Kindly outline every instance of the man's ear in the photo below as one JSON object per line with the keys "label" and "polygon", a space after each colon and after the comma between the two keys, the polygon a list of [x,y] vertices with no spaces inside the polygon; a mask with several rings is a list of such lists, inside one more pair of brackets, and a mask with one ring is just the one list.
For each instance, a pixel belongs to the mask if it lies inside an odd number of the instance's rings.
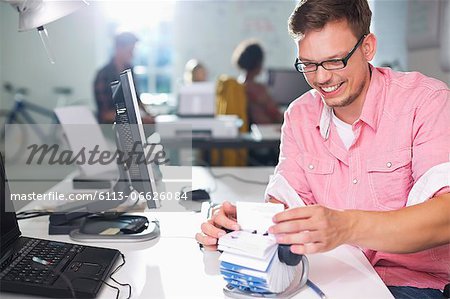
{"label": "man's ear", "polygon": [[374,57],[376,52],[377,45],[377,41],[376,37],[373,33],[369,33],[364,40],[362,44],[362,47],[363,53],[367,61],[371,61]]}

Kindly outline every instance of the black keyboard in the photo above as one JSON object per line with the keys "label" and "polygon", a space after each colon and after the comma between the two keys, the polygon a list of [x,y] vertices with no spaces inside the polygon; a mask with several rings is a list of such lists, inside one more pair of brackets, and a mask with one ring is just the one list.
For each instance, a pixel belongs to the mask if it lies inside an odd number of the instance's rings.
{"label": "black keyboard", "polygon": [[34,239],[30,239],[19,251],[11,255],[11,257],[0,265],[0,279],[6,281],[13,281],[44,285],[52,285],[61,273],[77,253],[81,252],[85,246],[64,243],[46,240]]}

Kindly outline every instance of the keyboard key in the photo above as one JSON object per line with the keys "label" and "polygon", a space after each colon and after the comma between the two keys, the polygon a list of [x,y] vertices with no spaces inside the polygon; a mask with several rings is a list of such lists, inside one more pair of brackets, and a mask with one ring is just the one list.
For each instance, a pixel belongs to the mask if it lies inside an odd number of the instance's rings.
{"label": "keyboard key", "polygon": [[[33,239],[24,244],[21,249],[0,265],[0,280],[19,281],[35,284],[43,284],[50,285],[55,282],[59,275],[71,261],[76,254],[84,250],[85,246],[68,244],[52,241]],[[75,262],[72,267],[79,267]],[[48,265],[43,263],[48,261]]]}

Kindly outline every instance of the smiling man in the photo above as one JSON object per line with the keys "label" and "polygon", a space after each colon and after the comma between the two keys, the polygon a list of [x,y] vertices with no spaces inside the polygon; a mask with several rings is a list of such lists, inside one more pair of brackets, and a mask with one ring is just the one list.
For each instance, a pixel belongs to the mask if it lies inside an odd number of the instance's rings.
{"label": "smiling man", "polygon": [[[313,89],[292,103],[286,112],[282,133],[279,162],[274,173],[284,177],[308,207],[292,207],[274,217],[275,225],[270,228],[280,244],[291,244],[291,251],[302,254],[328,251],[342,244],[350,244],[360,247],[396,298],[443,298],[442,291],[450,279],[450,91],[444,83],[416,72],[400,73],[387,68],[378,68],[369,64],[376,52],[376,37],[370,31],[371,12],[367,0],[303,0],[296,7],[289,20],[289,29],[296,41],[298,50],[295,67],[304,76]],[[225,233],[223,229],[239,229],[235,220],[235,207],[225,202],[202,227],[202,232],[195,237],[208,249],[214,249],[218,237]],[[277,200],[270,196],[274,190],[268,188],[266,197]]]}

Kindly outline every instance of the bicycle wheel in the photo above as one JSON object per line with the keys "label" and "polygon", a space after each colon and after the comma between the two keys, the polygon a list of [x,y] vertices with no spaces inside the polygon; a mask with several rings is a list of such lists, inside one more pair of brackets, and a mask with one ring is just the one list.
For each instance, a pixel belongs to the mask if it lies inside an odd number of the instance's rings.
{"label": "bicycle wheel", "polygon": [[16,163],[20,161],[24,156],[27,137],[27,131],[24,125],[20,120],[16,118],[13,124],[9,124],[9,111],[4,110],[0,110],[0,150],[2,153],[4,158],[7,163]]}

